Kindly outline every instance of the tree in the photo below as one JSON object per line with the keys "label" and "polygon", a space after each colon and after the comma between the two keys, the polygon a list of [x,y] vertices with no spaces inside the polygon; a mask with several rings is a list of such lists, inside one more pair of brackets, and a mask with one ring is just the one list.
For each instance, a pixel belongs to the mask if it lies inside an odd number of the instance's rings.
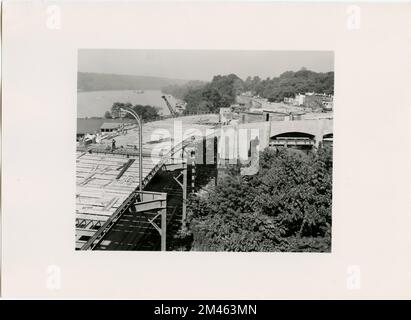
{"label": "tree", "polygon": [[251,91],[253,87],[252,78],[251,76],[248,76],[245,81],[244,84],[244,90],[247,91]]}
{"label": "tree", "polygon": [[318,73],[308,70],[303,67],[298,72],[288,71],[284,72],[278,77],[269,78],[262,80],[255,76],[251,81],[248,77],[245,83],[245,88],[273,102],[280,102],[286,97],[293,97],[299,93],[312,92],[329,94],[333,94],[334,88],[334,72],[322,73]]}
{"label": "tree", "polygon": [[121,114],[120,112],[122,107],[132,107],[132,104],[128,102],[129,103],[114,102],[111,108],[111,114],[113,118],[119,118]]}
{"label": "tree", "polygon": [[190,81],[185,84],[181,85],[177,85],[175,84],[163,87],[161,91],[166,94],[170,94],[179,99],[183,99],[190,90],[194,90],[203,88],[206,84],[207,83],[203,81],[193,80],[195,81]]}
{"label": "tree", "polygon": [[244,81],[234,74],[222,75],[215,75],[210,83],[194,83],[180,87],[175,86],[169,90],[178,97],[180,97],[187,102],[186,113],[194,113],[205,110],[208,111],[218,112],[220,108],[228,107],[235,102],[237,95],[245,91],[250,91],[254,94],[266,98],[272,102],[279,102],[283,101],[285,97],[293,97],[299,93],[312,92],[329,94],[333,94],[334,90],[334,72],[319,73],[308,70],[303,67],[298,72],[290,71],[283,72],[279,77],[268,77],[263,80],[257,76],[252,77],[248,76]]}
{"label": "tree", "polygon": [[104,118],[109,119],[113,118],[112,117],[110,111],[106,111],[104,115]]}
{"label": "tree", "polygon": [[218,75],[214,76],[211,82],[201,87],[189,90],[184,97],[184,99],[187,103],[186,109],[186,113],[195,113],[201,111],[205,111],[218,112],[220,108],[224,108],[228,107],[235,102],[235,99],[237,95],[244,91],[244,85],[242,80],[234,74],[230,74],[228,75]]}
{"label": "tree", "polygon": [[282,149],[278,150],[266,149],[260,154],[260,169],[257,175],[249,177],[240,176],[237,170],[230,170],[224,178],[217,185],[189,198],[188,203],[188,222],[189,234],[192,240],[192,249],[196,250],[251,251],[329,251],[331,243],[332,162],[331,148],[320,148],[317,152],[305,153],[301,151],[289,149]]}
{"label": "tree", "polygon": [[[158,110],[158,109],[152,106],[146,105],[145,106],[141,105],[134,105],[134,106],[130,103],[125,103],[115,102],[112,107],[111,110],[111,115],[115,118],[121,117],[120,116],[120,111],[122,107],[130,107],[144,120],[149,121],[157,119],[159,117]],[[125,117],[126,118],[134,119],[134,118],[131,114],[127,113],[126,112]]]}
{"label": "tree", "polygon": [[283,250],[286,246],[287,242],[280,237],[273,222],[267,217],[253,212],[249,213],[237,212],[228,209],[224,215],[218,215],[208,216],[202,220],[198,221],[193,230],[194,235],[193,240],[193,250],[198,251],[257,251],[259,252],[266,251],[270,252]]}
{"label": "tree", "polygon": [[188,213],[193,239],[193,249],[197,251],[207,250],[211,251],[277,251],[281,246],[282,241],[272,221],[266,216],[255,212],[253,202],[255,195],[252,190],[237,176],[229,176],[224,180],[214,189],[209,190],[205,195],[193,196],[189,199]]}
{"label": "tree", "polygon": [[[326,230],[331,222],[331,183],[332,168],[326,163],[327,155],[327,151],[323,151],[319,153],[311,153],[308,155],[291,150],[285,149],[279,152],[271,161],[269,169],[262,169],[259,174],[259,190],[257,200],[263,213],[272,217],[285,236],[324,236]],[[263,161],[268,157],[263,157]],[[268,167],[264,163],[263,166]]]}

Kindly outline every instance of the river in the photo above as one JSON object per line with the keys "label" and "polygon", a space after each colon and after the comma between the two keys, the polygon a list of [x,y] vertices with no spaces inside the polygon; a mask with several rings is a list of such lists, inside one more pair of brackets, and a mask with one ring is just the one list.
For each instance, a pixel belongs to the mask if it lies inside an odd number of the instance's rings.
{"label": "river", "polygon": [[[105,112],[111,109],[114,102],[120,102],[125,103],[129,102],[134,105],[139,104],[144,105],[148,105],[156,107],[159,109],[159,113],[163,115],[168,115],[170,113],[165,102],[161,97],[164,94],[159,90],[146,90],[142,91],[134,90],[121,90],[117,91],[113,90],[114,91],[100,91],[78,92],[77,97],[77,118],[92,117],[103,117]],[[167,95],[168,100],[174,107],[176,100],[174,97]]]}

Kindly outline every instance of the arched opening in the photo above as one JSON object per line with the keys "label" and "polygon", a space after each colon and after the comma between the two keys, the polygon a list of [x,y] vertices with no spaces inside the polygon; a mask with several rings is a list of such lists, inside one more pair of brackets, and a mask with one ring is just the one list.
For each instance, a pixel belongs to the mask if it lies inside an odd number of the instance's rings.
{"label": "arched opening", "polygon": [[314,146],[315,142],[315,137],[314,135],[302,132],[288,132],[280,134],[270,137],[270,146],[279,147],[291,147],[299,149],[310,149]]}
{"label": "arched opening", "polygon": [[323,137],[323,144],[326,146],[331,146],[332,148],[333,144],[333,133],[328,133],[330,134],[325,134]]}

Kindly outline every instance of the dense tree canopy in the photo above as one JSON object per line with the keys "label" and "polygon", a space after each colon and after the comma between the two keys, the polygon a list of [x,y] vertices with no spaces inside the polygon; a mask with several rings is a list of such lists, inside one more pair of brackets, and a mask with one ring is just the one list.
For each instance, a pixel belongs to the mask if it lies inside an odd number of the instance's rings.
{"label": "dense tree canopy", "polygon": [[179,99],[184,99],[184,98],[189,91],[201,88],[205,86],[207,82],[194,80],[181,85],[175,84],[171,84],[173,85],[166,86],[161,89],[163,93],[170,94]]}
{"label": "dense tree canopy", "polygon": [[331,240],[330,236],[331,222],[332,178],[332,158],[330,149],[321,149],[316,153],[306,154],[297,150],[285,149],[275,151],[266,149],[260,156],[260,170],[257,175],[250,177],[239,176],[238,171],[232,171],[220,181],[218,185],[191,197],[188,203],[189,222],[188,229],[192,239],[191,250],[231,251],[330,251]]}
{"label": "dense tree canopy", "polygon": [[77,72],[77,91],[123,90],[159,90],[164,87],[176,85],[180,86],[186,84],[187,80],[163,78],[159,77],[141,76],[132,75],[114,74],[99,73]]}
{"label": "dense tree canopy", "polygon": [[243,88],[243,83],[241,79],[233,74],[224,76],[218,75],[213,78],[211,82],[201,87],[188,91],[183,99],[187,102],[186,113],[193,113],[201,111],[218,112],[221,107],[228,107],[235,102],[236,95],[242,92]]}
{"label": "dense tree canopy", "polygon": [[228,107],[235,102],[236,95],[243,91],[243,82],[239,77],[234,74],[224,75],[225,76],[220,75],[214,76],[211,82],[207,83],[206,82],[192,81],[182,86],[170,86],[163,88],[163,92],[168,93],[187,102],[186,113],[209,112],[218,112],[221,107]]}
{"label": "dense tree canopy", "polygon": [[221,107],[228,107],[235,102],[236,95],[242,92],[249,92],[275,102],[283,101],[285,97],[293,97],[299,93],[314,92],[318,93],[333,94],[334,80],[334,72],[319,73],[303,68],[297,72],[289,71],[285,72],[278,77],[268,78],[263,80],[257,76],[252,77],[250,76],[244,81],[234,74],[214,76],[211,82],[207,83],[201,82],[190,82],[182,86],[174,85],[163,88],[163,92],[171,94],[187,102],[186,113],[207,112],[218,112]]}
{"label": "dense tree canopy", "polygon": [[255,78],[248,77],[244,83],[244,87],[246,91],[250,91],[257,95],[268,99],[271,101],[281,101],[286,97],[293,97],[299,93],[314,92],[318,93],[333,94],[334,89],[334,72],[320,73],[314,72],[303,68],[297,72],[289,71],[285,72],[278,77],[269,78],[262,80],[258,77],[253,77]]}
{"label": "dense tree canopy", "polygon": [[[111,116],[115,118],[119,116],[119,112],[122,106],[125,106],[132,107],[141,118],[142,120],[149,121],[157,119],[159,115],[157,108],[147,105],[134,105],[134,106],[130,103],[125,103],[115,102],[112,107],[111,110]],[[133,118],[132,114],[126,113],[125,118]]]}

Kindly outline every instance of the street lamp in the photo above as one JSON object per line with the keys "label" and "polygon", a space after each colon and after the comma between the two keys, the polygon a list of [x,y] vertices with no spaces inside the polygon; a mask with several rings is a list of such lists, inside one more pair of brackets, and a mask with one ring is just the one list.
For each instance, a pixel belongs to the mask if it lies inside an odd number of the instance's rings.
{"label": "street lamp", "polygon": [[143,174],[142,165],[142,123],[141,119],[135,110],[130,107],[126,106],[122,106],[121,109],[130,114],[136,119],[138,127],[139,127],[139,142],[138,140],[139,148],[139,189],[141,193],[143,191],[142,180],[142,172]]}

